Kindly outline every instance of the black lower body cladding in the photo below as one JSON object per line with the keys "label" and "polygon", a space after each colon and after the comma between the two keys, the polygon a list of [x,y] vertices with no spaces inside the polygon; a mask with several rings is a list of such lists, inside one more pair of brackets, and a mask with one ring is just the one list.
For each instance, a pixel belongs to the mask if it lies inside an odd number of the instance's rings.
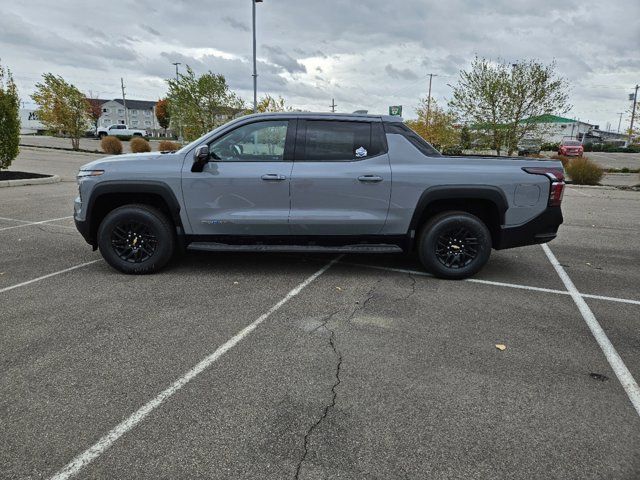
{"label": "black lower body cladding", "polygon": [[531,220],[521,225],[513,227],[501,227],[498,240],[494,246],[495,249],[504,249],[544,243],[551,241],[556,237],[559,226],[563,223],[563,217],[560,207],[549,207],[539,215]]}

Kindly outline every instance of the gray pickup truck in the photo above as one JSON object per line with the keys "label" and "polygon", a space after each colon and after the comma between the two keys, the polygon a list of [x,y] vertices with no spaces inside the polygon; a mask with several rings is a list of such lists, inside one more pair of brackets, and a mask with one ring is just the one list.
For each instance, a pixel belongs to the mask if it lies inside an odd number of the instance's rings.
{"label": "gray pickup truck", "polygon": [[460,279],[475,274],[488,261],[491,250],[548,242],[554,238],[563,219],[560,206],[564,188],[564,173],[560,161],[508,158],[443,156],[396,117],[365,115],[294,113],[248,115],[226,124],[177,151],[126,155],[105,158],[84,165],[78,173],[79,194],[74,205],[75,224],[88,243],[99,250],[111,266],[125,273],[150,273],[163,267],[178,248],[205,251],[318,252],[369,253],[416,252],[427,270],[442,278]]}

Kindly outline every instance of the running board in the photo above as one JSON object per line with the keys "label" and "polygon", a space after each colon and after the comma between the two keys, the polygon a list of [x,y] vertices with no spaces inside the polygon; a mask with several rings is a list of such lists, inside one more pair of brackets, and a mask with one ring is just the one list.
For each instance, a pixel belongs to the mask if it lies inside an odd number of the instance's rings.
{"label": "running board", "polygon": [[262,244],[254,245],[243,245],[227,244],[211,242],[194,242],[187,245],[187,250],[218,252],[289,252],[294,253],[298,252],[303,253],[402,253],[403,250],[397,245],[375,244],[362,244],[339,246],[299,245],[266,245]]}

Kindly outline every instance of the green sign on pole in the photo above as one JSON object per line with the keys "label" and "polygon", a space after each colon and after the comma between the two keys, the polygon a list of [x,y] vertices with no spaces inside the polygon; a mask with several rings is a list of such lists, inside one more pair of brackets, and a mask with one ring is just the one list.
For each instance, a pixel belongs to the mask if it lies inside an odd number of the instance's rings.
{"label": "green sign on pole", "polygon": [[394,116],[402,116],[402,106],[400,105],[398,106],[390,106],[389,109],[389,115]]}

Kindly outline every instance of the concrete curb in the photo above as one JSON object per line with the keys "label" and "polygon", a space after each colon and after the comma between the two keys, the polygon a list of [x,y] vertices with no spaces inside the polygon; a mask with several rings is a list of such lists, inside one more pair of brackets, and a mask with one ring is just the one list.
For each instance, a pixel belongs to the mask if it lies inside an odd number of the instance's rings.
{"label": "concrete curb", "polygon": [[46,149],[51,150],[63,151],[77,153],[83,153],[105,155],[109,155],[104,152],[96,150],[90,150],[84,149],[74,150],[71,148],[51,146],[39,145],[23,144],[19,144],[19,147],[26,148]]}
{"label": "concrete curb", "polygon": [[8,180],[0,181],[0,188],[7,187],[11,187],[32,185],[51,184],[55,183],[59,183],[61,180],[60,176],[56,175],[51,175],[53,176],[25,179]]}

